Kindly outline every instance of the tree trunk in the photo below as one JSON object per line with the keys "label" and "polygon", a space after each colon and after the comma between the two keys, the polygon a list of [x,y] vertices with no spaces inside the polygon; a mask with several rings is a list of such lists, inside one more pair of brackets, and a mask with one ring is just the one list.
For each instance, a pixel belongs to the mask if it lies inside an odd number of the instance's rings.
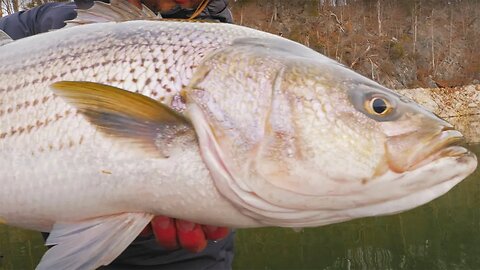
{"label": "tree trunk", "polygon": [[432,66],[432,73],[435,77],[436,64],[435,63],[435,45],[434,28],[435,24],[434,17],[434,9],[432,9],[431,20],[431,48]]}
{"label": "tree trunk", "polygon": [[19,1],[17,0],[12,0],[13,12],[18,12],[19,10]]}
{"label": "tree trunk", "polygon": [[382,36],[382,29],[381,12],[381,4],[380,0],[377,0],[377,12],[378,28],[378,32],[379,36]]}

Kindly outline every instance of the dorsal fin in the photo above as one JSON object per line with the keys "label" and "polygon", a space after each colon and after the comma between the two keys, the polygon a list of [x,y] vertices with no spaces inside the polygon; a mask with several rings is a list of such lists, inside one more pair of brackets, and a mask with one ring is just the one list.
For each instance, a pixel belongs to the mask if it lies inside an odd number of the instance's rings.
{"label": "dorsal fin", "polygon": [[152,20],[161,19],[161,16],[156,14],[144,5],[142,5],[143,9],[140,9],[126,0],[111,0],[110,4],[102,2],[95,1],[93,6],[88,9],[77,9],[77,16],[74,20],[66,21],[68,27],[77,25],[94,23],[109,22],[119,22],[135,20]]}
{"label": "dorsal fin", "polygon": [[7,44],[13,41],[13,40],[8,34],[1,30],[0,31],[0,46]]}

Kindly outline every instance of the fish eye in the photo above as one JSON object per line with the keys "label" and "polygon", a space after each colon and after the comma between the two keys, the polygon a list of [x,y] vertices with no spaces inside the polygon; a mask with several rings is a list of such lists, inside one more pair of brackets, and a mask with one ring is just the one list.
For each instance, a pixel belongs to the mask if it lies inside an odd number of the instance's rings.
{"label": "fish eye", "polygon": [[389,114],[392,112],[392,108],[393,109],[391,104],[387,99],[380,97],[373,97],[370,99],[365,101],[365,108],[368,113],[379,116],[385,116]]}

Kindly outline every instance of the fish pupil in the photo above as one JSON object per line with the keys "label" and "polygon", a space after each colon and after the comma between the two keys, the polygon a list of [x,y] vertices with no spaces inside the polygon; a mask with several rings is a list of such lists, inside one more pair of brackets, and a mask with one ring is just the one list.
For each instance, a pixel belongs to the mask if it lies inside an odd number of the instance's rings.
{"label": "fish pupil", "polygon": [[381,114],[383,114],[386,110],[387,112],[387,105],[385,101],[383,99],[375,98],[372,102],[373,111],[376,113]]}

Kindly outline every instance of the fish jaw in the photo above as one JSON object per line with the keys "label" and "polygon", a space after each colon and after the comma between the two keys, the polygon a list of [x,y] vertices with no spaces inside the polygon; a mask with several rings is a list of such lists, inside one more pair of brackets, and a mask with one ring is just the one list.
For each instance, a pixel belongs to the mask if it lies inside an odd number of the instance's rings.
{"label": "fish jaw", "polygon": [[[420,167],[434,160],[448,156],[461,156],[468,153],[467,149],[456,145],[463,141],[463,137],[461,133],[455,130],[443,130],[434,135],[432,139],[426,141],[426,147],[419,149],[416,144],[411,144],[409,149],[401,149],[395,142],[397,138],[389,138],[387,141],[385,146],[386,150],[386,157],[385,162],[387,163],[390,170],[400,173],[412,170],[418,167]],[[405,145],[404,143],[399,145]]]}
{"label": "fish jaw", "polygon": [[[390,171],[375,180],[385,186],[389,183],[396,182],[395,185],[401,190],[409,195],[401,197],[395,200],[385,201],[378,200],[378,204],[360,207],[348,211],[348,215],[353,218],[357,217],[393,214],[405,211],[427,203],[443,195],[464,179],[469,175],[474,172],[477,167],[477,159],[476,155],[462,147],[452,146],[443,150],[446,155],[406,173],[397,173]],[[378,187],[374,189],[379,193],[386,190],[382,185],[378,183]]]}

